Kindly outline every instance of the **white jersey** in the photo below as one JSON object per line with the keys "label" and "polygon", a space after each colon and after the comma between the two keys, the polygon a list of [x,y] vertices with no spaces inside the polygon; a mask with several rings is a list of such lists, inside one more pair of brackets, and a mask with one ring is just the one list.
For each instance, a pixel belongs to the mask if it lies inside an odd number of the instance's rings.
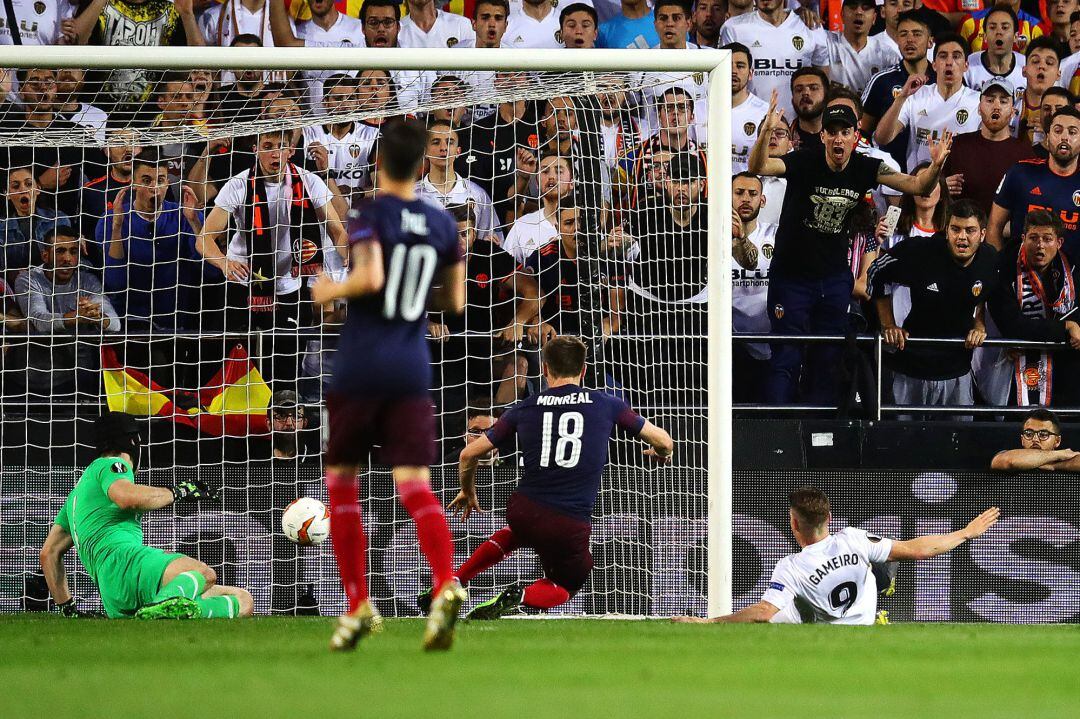
{"label": "white jersey", "polygon": [[861,95],[868,85],[871,78],[879,72],[901,61],[901,55],[881,39],[884,35],[869,36],[867,42],[861,51],[857,51],[841,32],[832,31],[827,34],[827,44],[829,56],[830,80],[844,85],[853,91]]}
{"label": "white jersey", "polygon": [[963,86],[947,100],[942,98],[936,83],[923,86],[904,102],[898,118],[910,134],[906,159],[908,171],[912,171],[919,163],[930,160],[929,145],[931,139],[937,139],[945,131],[961,134],[977,130],[981,120],[978,112],[980,97],[979,92]]}
{"label": "white jersey", "polygon": [[[365,45],[362,21],[340,12],[338,18],[330,28],[325,30],[320,27],[312,20],[292,21],[294,36],[304,41],[306,47],[361,47]],[[323,82],[326,78],[338,72],[330,70],[310,70],[302,72],[308,87],[308,97],[313,115],[318,116],[324,114],[322,106]]]}
{"label": "white jersey", "polygon": [[1074,77],[1080,69],[1080,51],[1070,55],[1062,60],[1060,66],[1060,77],[1057,84],[1062,87],[1068,89]]}
{"label": "white jersey", "polygon": [[425,33],[409,15],[401,18],[398,36],[398,46],[402,48],[437,48],[472,47],[475,43],[475,32],[470,21],[462,16],[436,9],[436,18],[430,30]]}
{"label": "white jersey", "polygon": [[[856,152],[881,161],[895,172],[900,173],[901,169],[892,155],[869,143],[868,139],[862,137],[856,147]],[[902,197],[903,193],[883,185],[879,185],[872,190],[871,195],[879,216],[884,215],[890,204],[885,198],[890,197]]]}
{"label": "white jersey", "polygon": [[[266,203],[271,216],[266,224],[272,228],[277,249],[276,256],[276,292],[280,295],[299,291],[303,278],[293,276],[292,234],[291,221],[292,183],[287,175],[283,183],[264,182],[266,193]],[[227,181],[215,199],[215,205],[232,215],[234,231],[227,248],[227,258],[250,262],[250,253],[244,233],[249,197],[249,180],[250,170],[245,170]],[[315,208],[325,207],[331,200],[332,194],[327,185],[314,174],[301,168],[297,168],[310,201]],[[323,253],[327,272],[333,272],[341,265],[339,253],[327,235],[325,223],[320,223],[323,242]]]}
{"label": "white jersey", "polygon": [[475,215],[477,235],[482,239],[490,239],[498,245],[502,240],[501,233],[497,230],[493,204],[487,193],[475,183],[465,178],[458,176],[454,185],[448,193],[442,194],[430,181],[429,176],[425,175],[423,179],[416,184],[417,197],[441,208],[457,204],[471,204]]}
{"label": "white jersey", "polygon": [[524,215],[515,221],[502,244],[502,248],[511,254],[519,264],[523,264],[530,255],[549,242],[559,237],[558,229],[544,216],[543,209]]}
{"label": "white jersey", "polygon": [[736,174],[747,170],[749,153],[758,137],[760,126],[768,111],[769,103],[751,93],[742,103],[731,108],[732,157],[732,173]]}
{"label": "white jersey", "polygon": [[560,14],[563,8],[578,1],[593,6],[592,0],[552,0],[543,5],[550,9],[543,19],[535,20],[521,9],[511,9],[506,30],[503,39],[503,46],[518,49],[563,49],[560,21]]}
{"label": "white jersey", "polygon": [[[67,0],[10,0],[10,6],[5,1],[5,8],[0,11],[0,44],[9,45],[19,44],[24,45],[55,45],[60,37],[60,29],[62,21],[73,18],[79,7],[78,3]],[[8,15],[6,11],[7,6],[13,10],[18,29],[18,42],[14,41]]]}
{"label": "white jersey", "polygon": [[899,57],[902,57],[898,44],[885,30],[871,37],[876,37],[880,38],[879,42],[884,46],[893,52]]}
{"label": "white jersey", "polygon": [[227,0],[222,4],[212,3],[210,7],[199,16],[198,24],[208,45],[230,47],[237,35],[248,34],[261,38],[263,47],[274,47],[274,42],[270,24],[269,0],[265,0],[263,6],[259,11],[252,12],[239,0]]}
{"label": "white jersey", "polygon": [[[756,266],[752,268],[744,268],[732,257],[732,309],[733,331],[737,333],[762,333],[772,331],[767,306],[767,299],[769,284],[769,271],[774,248],[777,225],[765,224],[759,222],[747,239],[758,249]],[[771,355],[769,344],[754,343],[744,345],[749,354],[756,359],[769,359]]]}
{"label": "white jersey", "polygon": [[1022,99],[1027,80],[1023,77],[1023,70],[1026,64],[1026,59],[1024,55],[1018,52],[1013,52],[1014,62],[1012,71],[1004,76],[992,74],[983,64],[984,50],[970,54],[968,62],[969,67],[964,76],[964,84],[974,90],[979,92],[993,80],[1006,80],[1016,89],[1014,100]]}
{"label": "white jersey", "polygon": [[784,22],[777,27],[762,19],[757,11],[728,19],[721,27],[719,46],[734,42],[740,42],[749,48],[753,57],[754,73],[750,87],[752,92],[761,98],[769,98],[774,88],[778,93],[778,107],[790,116],[792,112],[792,100],[790,88],[790,78],[799,67],[813,66],[826,67],[829,62],[826,32],[821,28],[810,30],[795,13],[790,13]]}
{"label": "white jersey", "polygon": [[[646,137],[654,135],[660,131],[657,109],[657,104],[665,92],[674,87],[678,87],[687,92],[693,101],[694,121],[690,128],[690,136],[703,150],[707,144],[708,101],[707,95],[709,79],[708,73],[702,72],[693,73],[679,72],[643,72],[636,75],[636,82],[644,87],[640,92],[641,114],[641,133]],[[688,48],[696,49],[696,45],[688,44]]]}
{"label": "white jersey", "polygon": [[887,561],[892,548],[892,540],[870,535],[865,530],[850,527],[804,548],[801,552],[783,557],[776,565],[762,599],[781,610],[771,621],[778,623],[800,623],[819,622],[852,625],[870,625],[874,623],[877,604],[877,585],[870,565]]}
{"label": "white jersey", "polygon": [[771,224],[778,224],[786,192],[787,178],[763,176],[761,178],[763,186],[763,194],[765,198],[765,205],[761,210],[758,219],[758,223]]}
{"label": "white jersey", "polygon": [[340,138],[332,134],[325,125],[303,127],[304,148],[308,148],[315,143],[321,144],[328,151],[328,163],[327,176],[334,181],[343,191],[350,190],[355,191],[370,185],[371,159],[372,151],[380,133],[379,127],[355,121],[351,130]]}

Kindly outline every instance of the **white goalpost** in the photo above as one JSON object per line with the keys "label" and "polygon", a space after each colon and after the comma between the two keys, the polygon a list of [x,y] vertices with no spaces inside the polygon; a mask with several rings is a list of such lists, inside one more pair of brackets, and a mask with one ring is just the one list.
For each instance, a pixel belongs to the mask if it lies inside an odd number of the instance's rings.
{"label": "white goalpost", "polygon": [[[269,254],[261,266],[251,233],[253,180],[267,151],[259,143],[276,132],[287,182],[325,217],[340,217],[372,194],[380,124],[389,116],[421,116],[445,135],[418,185],[420,194],[455,211],[464,243],[485,242],[484,270],[470,277],[470,297],[490,297],[492,305],[470,304],[463,320],[429,315],[442,461],[432,485],[446,495],[456,482],[453,449],[515,399],[540,388],[538,348],[547,331],[582,335],[595,367],[586,380],[626,398],[644,415],[667,427],[676,441],[676,466],[649,470],[632,444],[616,442],[597,510],[594,577],[563,614],[729,614],[733,591],[731,324],[731,57],[722,50],[582,50],[0,46],[0,86],[9,96],[0,123],[0,154],[8,206],[3,253],[5,352],[0,369],[1,452],[0,524],[10,529],[0,541],[0,611],[41,608],[36,549],[93,447],[90,421],[106,408],[148,417],[149,446],[139,480],[163,484],[193,474],[224,487],[222,505],[194,513],[157,513],[145,523],[148,544],[198,555],[254,594],[258,613],[314,603],[334,614],[343,600],[329,544],[303,548],[281,542],[279,520],[285,502],[306,495],[322,498],[319,432],[326,429],[321,395],[340,314],[313,312],[304,292],[314,274],[345,272],[330,221],[299,209],[271,220],[274,227],[292,222],[292,255]],[[362,477],[374,598],[386,614],[414,614],[413,597],[425,584],[414,534],[381,469]],[[503,457],[482,477],[481,496],[496,517],[453,523],[458,563],[490,533],[516,477],[516,461]],[[540,570],[530,557],[515,557],[473,591],[475,600]],[[254,269],[280,272],[240,283],[218,271],[239,252]],[[75,594],[94,602],[92,583],[72,564]],[[217,207],[228,222],[216,235],[206,228]],[[63,265],[64,243],[74,243],[73,264]],[[140,171],[161,187],[149,192]]]}

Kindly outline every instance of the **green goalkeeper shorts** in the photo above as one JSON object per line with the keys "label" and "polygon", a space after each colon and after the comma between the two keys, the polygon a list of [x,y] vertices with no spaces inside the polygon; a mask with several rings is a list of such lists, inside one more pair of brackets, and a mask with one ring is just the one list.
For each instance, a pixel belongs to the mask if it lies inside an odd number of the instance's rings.
{"label": "green goalkeeper shorts", "polygon": [[126,544],[110,548],[98,563],[96,578],[104,610],[109,618],[131,617],[139,608],[150,603],[159,591],[162,576],[167,566],[174,560],[186,556],[179,553],[172,553],[139,544]]}

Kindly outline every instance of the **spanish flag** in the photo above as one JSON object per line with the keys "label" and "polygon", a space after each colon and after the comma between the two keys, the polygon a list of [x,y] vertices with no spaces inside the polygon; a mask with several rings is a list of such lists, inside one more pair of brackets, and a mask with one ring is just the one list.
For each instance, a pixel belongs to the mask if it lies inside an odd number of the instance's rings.
{"label": "spanish flag", "polygon": [[[166,389],[154,382],[144,372],[123,367],[112,347],[103,346],[101,354],[103,377],[107,403],[110,410],[140,416],[166,417],[211,436],[241,437],[268,433],[267,409],[271,399],[270,389],[242,346],[236,345],[225,359],[222,368],[209,383],[196,392]],[[191,406],[186,411],[182,406]]]}

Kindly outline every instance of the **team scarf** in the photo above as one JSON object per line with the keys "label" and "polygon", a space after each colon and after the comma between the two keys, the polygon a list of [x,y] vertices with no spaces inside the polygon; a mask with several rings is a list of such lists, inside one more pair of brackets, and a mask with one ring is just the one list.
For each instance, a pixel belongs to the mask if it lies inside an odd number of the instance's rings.
{"label": "team scarf", "polygon": [[[1027,262],[1026,249],[1022,244],[1018,254],[1015,288],[1022,316],[1031,319],[1046,319],[1064,316],[1073,310],[1076,304],[1076,289],[1069,262],[1063,252],[1059,252],[1051,264],[1054,272],[1060,272],[1062,279],[1058,296],[1051,302],[1038,272]],[[1054,364],[1052,355],[1047,351],[1028,350],[1019,353],[1015,362],[1016,401],[1018,406],[1050,406],[1052,397]]]}
{"label": "team scarf", "polygon": [[[277,244],[264,181],[256,162],[249,175],[249,201],[245,207],[248,213],[245,223],[247,246],[251,259],[250,303],[252,311],[261,312],[273,311],[277,272],[276,267]],[[288,163],[282,186],[291,185],[292,193],[289,224],[293,277],[305,277],[319,274],[323,268],[322,226],[306,191],[299,171],[295,165]],[[298,228],[299,238],[290,236]]]}

